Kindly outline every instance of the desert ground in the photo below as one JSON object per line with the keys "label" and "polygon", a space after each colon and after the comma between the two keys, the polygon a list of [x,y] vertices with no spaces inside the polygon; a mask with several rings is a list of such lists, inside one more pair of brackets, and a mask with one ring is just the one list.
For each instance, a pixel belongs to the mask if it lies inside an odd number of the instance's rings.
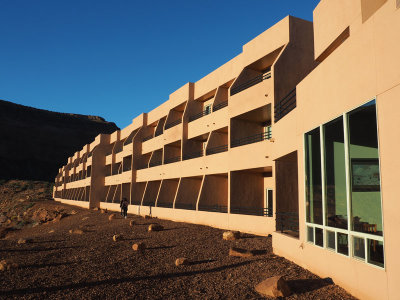
{"label": "desert ground", "polygon": [[[90,210],[53,202],[46,193],[46,185],[41,183],[26,189],[19,184],[11,191],[7,184],[0,185],[0,219],[1,223],[0,260],[6,265],[0,273],[0,299],[221,299],[266,299],[253,289],[261,280],[278,275],[283,276],[292,291],[292,295],[284,299],[356,299],[327,278],[321,278],[287,260],[272,253],[271,238],[242,234],[239,239],[228,241],[222,239],[224,230],[203,226],[131,215],[126,220],[117,213]],[[254,255],[249,257],[229,257],[229,247],[253,250]],[[147,231],[150,224],[160,224],[165,228],[161,231]],[[134,251],[131,246],[136,243],[144,243],[145,251]],[[188,258],[189,264],[176,266],[175,260],[182,257]],[[113,235],[119,235],[119,239],[114,242]],[[110,215],[114,213],[116,217],[110,221]],[[32,187],[41,193],[32,192]]]}

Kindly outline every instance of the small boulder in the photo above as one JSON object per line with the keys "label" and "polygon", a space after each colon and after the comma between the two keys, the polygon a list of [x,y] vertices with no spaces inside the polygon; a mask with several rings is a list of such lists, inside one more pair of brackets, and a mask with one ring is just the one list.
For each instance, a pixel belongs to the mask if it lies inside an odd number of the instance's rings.
{"label": "small boulder", "polygon": [[70,212],[70,215],[74,215],[77,214],[77,211],[73,210]]}
{"label": "small boulder", "polygon": [[103,214],[107,213],[108,212],[107,209],[102,209],[99,211]]}
{"label": "small boulder", "polygon": [[94,211],[98,211],[99,209],[99,207],[97,207],[93,208]]}
{"label": "small boulder", "polygon": [[54,233],[55,231],[53,229],[48,232],[49,233]]}
{"label": "small boulder", "polygon": [[132,245],[132,249],[135,251],[143,252],[144,251],[146,247],[144,243],[143,242],[140,242],[136,243]]}
{"label": "small boulder", "polygon": [[255,286],[255,290],[260,294],[264,296],[275,297],[286,297],[290,296],[292,292],[291,291],[285,280],[284,280],[282,276],[276,276],[268,278],[257,285]]}
{"label": "small boulder", "polygon": [[134,227],[132,226],[136,223],[135,222],[134,220],[130,220],[129,226],[132,227]]}
{"label": "small boulder", "polygon": [[3,215],[1,215],[0,218],[0,223],[4,223],[8,220],[7,216]]}
{"label": "small boulder", "polygon": [[28,239],[20,238],[17,242],[17,244],[25,244],[30,242],[31,240],[32,239]]}
{"label": "small boulder", "polygon": [[151,216],[147,215],[143,216],[144,219],[151,219]]}
{"label": "small boulder", "polygon": [[81,234],[79,235],[83,234],[83,230],[79,229],[74,229],[72,230],[73,229],[69,230],[69,233],[74,234]]}
{"label": "small boulder", "polygon": [[61,213],[55,217],[52,221],[54,223],[56,223],[60,221],[65,215],[64,213]]}
{"label": "small boulder", "polygon": [[244,249],[233,247],[232,246],[229,250],[229,256],[242,257],[250,257],[254,256],[254,253],[251,251]]}
{"label": "small boulder", "polygon": [[189,265],[190,262],[189,261],[187,258],[181,257],[182,258],[177,258],[175,262],[176,267],[177,266],[184,265]]}
{"label": "small boulder", "polygon": [[116,214],[112,214],[108,217],[109,221],[111,221],[116,218]]}
{"label": "small boulder", "polygon": [[81,219],[83,220],[81,221],[84,221],[88,219],[89,219],[89,217],[85,217]]}
{"label": "small boulder", "polygon": [[114,235],[113,236],[113,241],[116,242],[122,239],[122,235],[116,234]]}
{"label": "small boulder", "polygon": [[223,240],[235,240],[240,238],[240,232],[238,231],[227,231],[223,233]]}
{"label": "small boulder", "polygon": [[1,260],[0,263],[0,271],[4,271],[9,270],[13,268],[18,268],[19,265],[15,263],[8,262],[7,260]]}
{"label": "small boulder", "polygon": [[150,224],[148,228],[148,231],[161,231],[165,228],[161,225],[156,223],[152,224]]}

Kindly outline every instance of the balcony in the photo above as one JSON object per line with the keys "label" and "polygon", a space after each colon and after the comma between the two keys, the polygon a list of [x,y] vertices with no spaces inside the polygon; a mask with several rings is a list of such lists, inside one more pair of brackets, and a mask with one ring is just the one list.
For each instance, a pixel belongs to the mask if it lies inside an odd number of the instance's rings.
{"label": "balcony", "polygon": [[[165,125],[165,130],[166,130],[175,126],[182,123],[182,119],[177,119],[179,120],[176,120]],[[157,131],[156,134],[157,136]]]}
{"label": "balcony", "polygon": [[271,78],[271,71],[268,71],[256,76],[249,80],[231,89],[231,91],[230,95],[232,96],[253,86],[256,85],[261,82],[270,78]]}
{"label": "balcony", "polygon": [[222,145],[214,147],[213,147],[206,150],[206,155],[210,155],[219,153],[228,151],[228,145]]}
{"label": "balcony", "polygon": [[274,106],[275,123],[279,121],[281,119],[296,107],[296,88],[293,90]]}
{"label": "balcony", "polygon": [[204,151],[202,150],[198,151],[197,151],[186,154],[183,156],[183,160],[187,160],[195,158],[202,157],[204,153]]}
{"label": "balcony", "polygon": [[149,168],[157,166],[162,165],[162,160],[156,160],[158,161],[153,161],[149,163]]}
{"label": "balcony", "polygon": [[149,135],[143,138],[142,141],[144,142],[149,140],[153,138],[154,137],[152,133],[151,135]]}
{"label": "balcony", "polygon": [[227,106],[228,106],[228,101],[225,101],[220,103],[216,105],[213,105],[212,107],[212,111],[211,111],[208,109],[202,111],[189,117],[189,122],[191,122],[209,114],[210,114],[213,112],[215,112]]}
{"label": "balcony", "polygon": [[175,157],[169,158],[164,160],[164,164],[168,164],[180,161],[181,160],[181,156],[180,155]]}
{"label": "balcony", "polygon": [[250,144],[262,141],[271,139],[272,135],[272,133],[271,131],[267,131],[262,133],[249,136],[231,141],[231,146],[232,148],[236,147]]}

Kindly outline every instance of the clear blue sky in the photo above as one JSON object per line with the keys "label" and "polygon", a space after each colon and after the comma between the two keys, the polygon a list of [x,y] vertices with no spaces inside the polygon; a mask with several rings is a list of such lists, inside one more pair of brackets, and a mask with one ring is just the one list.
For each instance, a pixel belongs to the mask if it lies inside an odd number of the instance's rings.
{"label": "clear blue sky", "polygon": [[287,15],[291,15],[312,21],[312,12],[319,0],[126,0],[0,0],[0,99],[44,109],[62,112],[99,115],[123,128],[131,123],[132,119],[140,113],[150,111],[168,98],[169,94],[188,82],[195,82],[241,52],[242,45],[261,33]]}

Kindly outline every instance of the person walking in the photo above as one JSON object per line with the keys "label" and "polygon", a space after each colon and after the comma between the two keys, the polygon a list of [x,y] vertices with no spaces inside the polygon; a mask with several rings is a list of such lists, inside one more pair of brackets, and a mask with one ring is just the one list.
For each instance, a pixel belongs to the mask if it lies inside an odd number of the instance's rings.
{"label": "person walking", "polygon": [[121,202],[120,203],[121,210],[121,214],[126,220],[127,216],[128,204],[129,204],[126,198],[122,198]]}

